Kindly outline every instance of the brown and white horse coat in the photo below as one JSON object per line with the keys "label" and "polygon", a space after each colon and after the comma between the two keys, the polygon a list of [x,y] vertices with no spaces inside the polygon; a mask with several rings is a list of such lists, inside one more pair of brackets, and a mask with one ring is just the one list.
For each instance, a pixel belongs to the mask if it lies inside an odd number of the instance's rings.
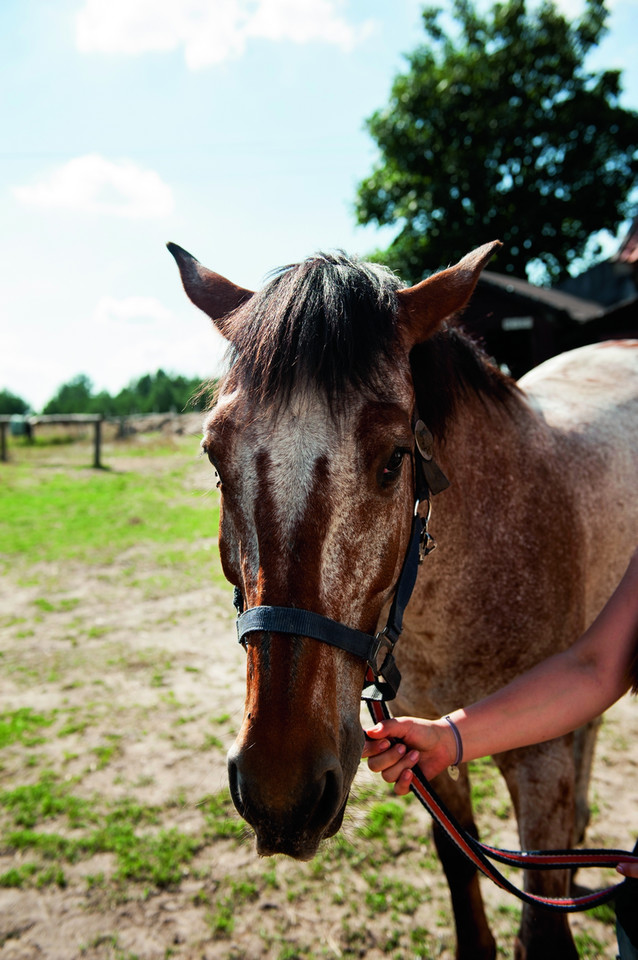
{"label": "brown and white horse coat", "polygon": [[[452,483],[435,501],[431,529],[440,545],[420,571],[396,654],[403,679],[393,712],[435,717],[484,696],[539,660],[574,641],[600,609],[618,581],[637,538],[636,476],[638,469],[638,344],[586,347],[533,370],[517,386],[490,364],[449,318],[463,307],[497,244],[489,244],[413,288],[404,289],[387,270],[338,255],[321,255],[282,271],[257,295],[228,282],[171,244],[188,296],[209,314],[231,345],[231,367],[205,426],[204,447],[220,476],[222,498],[220,549],[225,575],[241,592],[247,607],[266,605],[303,608],[373,634],[387,606],[405,554],[414,505],[413,428],[416,410],[435,435],[435,457]],[[358,716],[366,664],[344,651],[306,637],[267,632],[247,636],[247,687],[244,720],[229,759],[230,786],[238,809],[255,829],[259,853],[311,858],[321,840],[338,831],[364,739]],[[513,799],[523,848],[563,848],[579,840],[586,821],[586,789],[593,746],[594,726],[575,735],[496,757]],[[495,956],[474,870],[438,837],[455,911],[459,958]],[[576,957],[566,919],[524,906],[518,955],[543,959]],[[435,786],[462,824],[474,831],[466,771],[455,785],[445,777]],[[568,877],[561,873],[529,873],[527,889],[554,895],[565,893]]]}

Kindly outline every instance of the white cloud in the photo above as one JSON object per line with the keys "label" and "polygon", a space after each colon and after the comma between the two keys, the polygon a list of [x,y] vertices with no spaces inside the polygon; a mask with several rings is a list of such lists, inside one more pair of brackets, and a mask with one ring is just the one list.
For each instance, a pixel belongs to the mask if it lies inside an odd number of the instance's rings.
{"label": "white cloud", "polygon": [[154,297],[133,296],[120,299],[110,297],[103,297],[96,306],[93,316],[93,323],[102,326],[138,324],[152,324],[157,322],[169,321],[174,318],[170,310]]}
{"label": "white cloud", "polygon": [[23,203],[39,207],[62,208],[80,212],[104,214],[128,218],[152,218],[165,216],[172,212],[174,203],[171,189],[154,170],[142,168],[127,160],[111,161],[97,154],[91,154],[72,159],[52,172],[47,179],[33,185],[13,187],[13,194]]}
{"label": "white cloud", "polygon": [[120,298],[105,296],[96,303],[88,322],[82,321],[81,358],[75,360],[75,367],[88,373],[100,389],[104,387],[114,394],[132,379],[161,368],[168,372],[177,372],[188,376],[207,377],[219,372],[226,345],[206,318],[185,306],[182,314],[176,314],[155,297],[137,295]]}
{"label": "white cloud", "polygon": [[289,40],[299,44],[315,40],[333,44],[345,50],[352,49],[356,42],[371,29],[371,21],[366,22],[359,30],[353,27],[337,14],[333,0],[307,0],[303,4],[295,0],[261,0],[247,27],[247,33],[252,36],[266,38],[277,41]]}
{"label": "white cloud", "polygon": [[195,70],[241,56],[245,49],[247,39],[253,37],[298,43],[321,41],[348,50],[371,29],[369,21],[359,26],[351,25],[339,12],[342,0],[246,0],[115,0],[86,0],[76,17],[76,45],[84,53],[96,52],[133,55],[153,51],[171,51],[183,46],[187,67]]}

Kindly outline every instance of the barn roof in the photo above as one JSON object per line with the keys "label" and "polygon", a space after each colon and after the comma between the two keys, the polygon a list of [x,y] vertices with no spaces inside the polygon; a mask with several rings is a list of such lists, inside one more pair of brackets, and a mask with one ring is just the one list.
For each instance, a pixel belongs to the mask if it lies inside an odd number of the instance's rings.
{"label": "barn roof", "polygon": [[565,313],[573,320],[579,322],[585,322],[602,316],[605,312],[603,307],[599,304],[553,288],[535,286],[519,278],[490,271],[483,271],[478,284],[496,289],[516,297],[525,299],[536,304],[540,304]]}

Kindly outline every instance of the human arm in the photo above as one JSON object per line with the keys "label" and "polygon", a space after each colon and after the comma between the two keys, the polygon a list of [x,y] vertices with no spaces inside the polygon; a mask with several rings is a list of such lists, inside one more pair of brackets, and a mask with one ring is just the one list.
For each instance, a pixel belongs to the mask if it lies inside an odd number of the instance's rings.
{"label": "human arm", "polygon": [[[542,662],[490,696],[467,708],[455,710],[449,716],[462,736],[464,761],[561,736],[601,714],[631,687],[638,694],[638,552],[637,548],[618,587],[590,628],[568,649]],[[432,721],[411,717],[388,719],[370,729],[363,753],[371,770],[380,773],[386,781],[395,783],[395,792],[400,795],[408,793],[413,777],[412,768],[418,763],[426,778],[431,779],[456,761],[457,743],[452,728],[445,717]],[[620,874],[638,879],[638,865],[626,862],[616,866]]]}
{"label": "human arm", "polygon": [[[542,662],[492,695],[469,707],[456,710],[449,715],[460,733],[463,743],[463,760],[469,760],[553,738],[568,732],[600,714],[626,692],[630,685],[630,670],[638,640],[638,554],[636,550],[618,587],[593,624],[570,648]],[[426,777],[431,778],[453,763],[456,756],[456,743],[451,726],[444,718],[432,721],[404,717],[385,721],[369,730],[364,752],[371,770],[381,773],[385,780],[396,783],[395,791],[400,794],[407,793],[412,777],[411,767],[418,762]],[[391,744],[389,738],[397,738],[399,743]]]}

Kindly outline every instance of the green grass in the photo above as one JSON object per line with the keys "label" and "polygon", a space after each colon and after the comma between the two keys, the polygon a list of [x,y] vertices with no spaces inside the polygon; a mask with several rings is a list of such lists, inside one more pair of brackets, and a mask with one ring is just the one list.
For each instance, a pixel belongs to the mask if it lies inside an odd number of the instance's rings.
{"label": "green grass", "polygon": [[615,927],[616,919],[616,914],[613,902],[606,902],[592,909],[590,915],[606,925],[613,926]]}
{"label": "green grass", "polygon": [[47,613],[54,612],[67,612],[74,609],[81,602],[79,598],[65,598],[55,602],[49,600],[45,598],[36,598],[33,602],[36,607],[43,612]]}
{"label": "green grass", "polygon": [[209,830],[213,836],[229,838],[233,838],[239,841],[246,835],[247,829],[245,823],[237,817],[230,795],[226,790],[205,800],[200,805]]}
{"label": "green grass", "polygon": [[[164,565],[182,562],[190,544],[203,536],[214,537],[217,531],[218,515],[218,498],[211,479],[211,495],[193,489],[186,481],[193,470],[197,449],[196,439],[190,438],[171,450],[175,463],[168,467],[163,446],[137,451],[140,457],[140,469],[94,471],[85,468],[51,469],[39,461],[16,462],[4,469],[0,491],[0,554],[6,564],[18,557],[27,563],[77,559],[90,564],[105,563],[124,550],[144,544],[161,545]],[[47,598],[37,602],[44,612],[71,608],[77,601],[71,600],[54,603]],[[159,456],[158,469],[154,471],[148,466]]]}
{"label": "green grass", "polygon": [[393,800],[373,804],[369,812],[365,824],[359,830],[360,835],[367,840],[386,838],[389,833],[400,831],[406,815],[406,806]]}
{"label": "green grass", "polygon": [[[0,575],[11,572],[26,584],[41,586],[41,595],[33,601],[36,618],[71,612],[83,602],[78,597],[54,596],[54,585],[46,581],[40,564],[74,562],[87,567],[105,567],[120,560],[112,575],[141,591],[145,598],[154,599],[206,581],[226,587],[215,542],[219,520],[219,498],[211,474],[209,492],[202,492],[201,487],[206,487],[207,465],[197,460],[197,441],[189,437],[167,451],[163,446],[137,449],[132,468],[127,454],[126,471],[117,472],[117,455],[110,458],[116,469],[97,471],[83,467],[51,468],[38,459],[14,463],[3,471],[0,487]],[[20,632],[25,638],[33,635],[32,624],[24,624]],[[8,625],[19,625],[15,618],[4,618]],[[93,627],[92,637],[103,628]]]}
{"label": "green grass", "polygon": [[598,960],[605,955],[605,946],[595,937],[587,933],[575,933],[574,940],[578,952],[578,956],[583,960]]}
{"label": "green grass", "polygon": [[[202,838],[189,836],[174,828],[151,832],[138,832],[133,825],[106,814],[103,825],[88,833],[69,836],[57,833],[25,829],[7,832],[3,841],[7,850],[38,858],[36,863],[30,863],[28,875],[21,879],[39,883],[51,883],[50,876],[60,877],[64,874],[62,863],[72,864],[100,853],[113,853],[117,863],[112,879],[120,885],[128,882],[147,883],[159,889],[177,885],[182,879],[195,853],[203,843]],[[9,874],[4,886],[17,886],[15,874]],[[56,873],[52,873],[50,861],[55,861]]]}
{"label": "green grass", "polygon": [[[63,779],[50,771],[45,771],[35,783],[22,785],[0,793],[0,811],[4,811],[0,845],[8,852],[13,851],[29,857],[28,863],[9,871],[0,878],[0,886],[21,886],[30,881],[40,882],[44,871],[51,876],[52,860],[63,873],[63,866],[105,851],[114,853],[117,865],[114,876],[116,881],[148,882],[159,888],[177,884],[197,850],[217,837],[240,838],[244,831],[236,829],[238,822],[231,817],[232,803],[227,790],[199,805],[202,816],[199,833],[191,835],[173,828],[160,828],[166,808],[143,804],[131,796],[109,801],[97,796],[81,797],[74,792],[74,783]],[[233,886],[234,895],[244,900],[254,897],[256,888],[253,882],[243,881]]]}
{"label": "green grass", "polygon": [[130,882],[147,883],[157,888],[165,888],[179,883],[197,850],[207,842],[208,831],[204,822],[198,836],[185,834],[174,828],[157,829],[163,812],[160,808],[144,805],[130,798],[106,802],[97,797],[86,798],[74,794],[69,783],[48,772],[35,784],[21,786],[0,794],[0,808],[5,811],[5,823],[0,842],[5,851],[19,853],[29,861],[0,876],[0,885],[9,886],[64,884],[64,866],[100,853],[114,853],[116,862],[113,880],[121,885]]}
{"label": "green grass", "polygon": [[497,796],[500,775],[496,767],[490,758],[481,758],[471,762],[469,767],[470,773],[470,784],[473,809],[479,815],[492,807]]}
{"label": "green grass", "polygon": [[35,733],[40,730],[51,725],[55,718],[55,713],[43,714],[36,713],[32,708],[26,707],[17,710],[0,714],[0,749],[14,743],[19,742],[29,746],[42,742],[42,738]]}

